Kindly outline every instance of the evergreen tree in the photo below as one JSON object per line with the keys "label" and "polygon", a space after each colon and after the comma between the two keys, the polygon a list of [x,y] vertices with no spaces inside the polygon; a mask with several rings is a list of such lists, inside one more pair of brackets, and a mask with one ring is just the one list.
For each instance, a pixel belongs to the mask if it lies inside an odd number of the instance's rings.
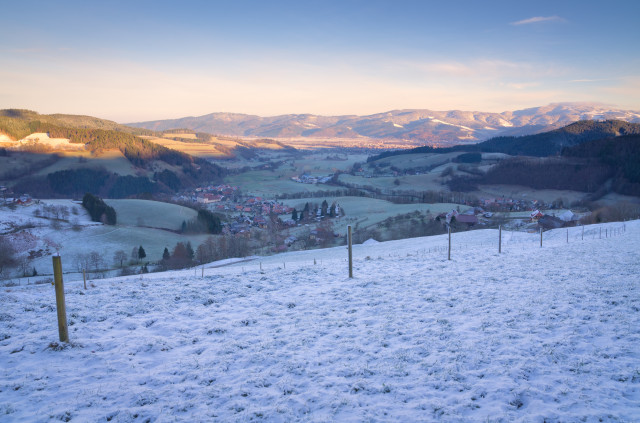
{"label": "evergreen tree", "polygon": [[167,261],[170,260],[171,257],[169,251],[167,247],[165,247],[162,258],[163,261]]}
{"label": "evergreen tree", "polygon": [[146,257],[146,253],[142,246],[140,246],[138,250],[138,258],[140,259],[144,259]]}
{"label": "evergreen tree", "polygon": [[187,257],[190,261],[193,260],[195,254],[191,244],[189,240],[186,245],[186,249]]}
{"label": "evergreen tree", "polygon": [[325,198],[321,204],[321,216],[325,216],[327,215],[328,203]]}
{"label": "evergreen tree", "polygon": [[298,213],[296,209],[294,208],[293,212],[292,213],[292,217],[291,215],[292,220],[297,221],[298,219]]}

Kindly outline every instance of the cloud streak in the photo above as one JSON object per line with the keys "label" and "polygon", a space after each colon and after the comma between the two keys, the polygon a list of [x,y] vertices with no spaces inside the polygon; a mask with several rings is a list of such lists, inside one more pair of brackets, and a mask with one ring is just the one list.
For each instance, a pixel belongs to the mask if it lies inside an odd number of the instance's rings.
{"label": "cloud streak", "polygon": [[516,26],[532,24],[548,22],[567,22],[564,18],[554,15],[555,16],[549,16],[545,17],[541,16],[533,17],[519,21],[511,22],[510,25]]}

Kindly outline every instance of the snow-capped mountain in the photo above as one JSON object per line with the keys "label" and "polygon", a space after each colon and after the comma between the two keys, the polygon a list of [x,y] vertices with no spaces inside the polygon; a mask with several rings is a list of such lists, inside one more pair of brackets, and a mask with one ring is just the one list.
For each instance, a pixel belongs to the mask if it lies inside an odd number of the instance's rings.
{"label": "snow-capped mountain", "polygon": [[417,109],[397,110],[365,116],[322,116],[307,114],[297,114],[266,117],[251,115],[224,113],[214,113],[198,117],[187,117],[179,119],[133,123],[128,125],[156,130],[182,128],[222,135],[249,137],[292,138],[354,138],[365,137],[381,139],[404,139],[409,144],[421,145],[426,144],[443,146],[465,143],[475,143],[497,136],[534,134],[558,128],[580,120],[622,120],[635,123],[640,122],[640,112],[617,109],[595,103],[556,103],[545,106],[499,113],[468,111],[438,111]]}

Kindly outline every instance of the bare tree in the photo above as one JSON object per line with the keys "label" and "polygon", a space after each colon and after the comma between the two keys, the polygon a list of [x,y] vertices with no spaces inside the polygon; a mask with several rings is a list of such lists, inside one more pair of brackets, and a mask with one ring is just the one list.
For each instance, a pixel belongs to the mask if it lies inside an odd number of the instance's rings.
{"label": "bare tree", "polygon": [[91,251],[89,254],[89,263],[93,268],[95,273],[97,273],[103,265],[103,260],[101,255],[96,251]]}
{"label": "bare tree", "polygon": [[26,258],[21,258],[18,263],[18,266],[23,276],[24,277],[28,276],[29,272],[31,268],[29,260],[25,257]]}
{"label": "bare tree", "polygon": [[123,263],[127,258],[128,257],[124,250],[119,250],[114,253],[113,259],[115,264],[122,268],[123,267]]}
{"label": "bare tree", "polygon": [[131,254],[131,258],[134,262],[138,263],[139,257],[138,255],[139,249],[138,247],[133,247]]}
{"label": "bare tree", "polygon": [[90,255],[86,254],[79,253],[74,256],[74,263],[75,267],[78,272],[82,272],[84,270],[88,270],[89,268],[89,256]]}

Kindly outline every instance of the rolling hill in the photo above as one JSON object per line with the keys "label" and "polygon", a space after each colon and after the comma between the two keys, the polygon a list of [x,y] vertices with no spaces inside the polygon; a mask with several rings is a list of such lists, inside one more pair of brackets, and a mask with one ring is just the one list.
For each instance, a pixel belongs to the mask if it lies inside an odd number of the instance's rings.
{"label": "rolling hill", "polygon": [[[39,197],[82,196],[85,191],[111,198],[122,198],[134,195],[170,192],[200,183],[218,181],[226,174],[226,170],[205,160],[150,142],[140,137],[153,132],[124,127],[115,123],[85,116],[53,115],[40,115],[34,112],[19,110],[2,110],[0,114],[0,133],[5,136],[1,144],[10,146],[0,156],[0,162],[4,171],[0,175],[0,182],[11,187],[17,192],[28,192]],[[13,141],[34,133],[40,135],[25,143]]]}

